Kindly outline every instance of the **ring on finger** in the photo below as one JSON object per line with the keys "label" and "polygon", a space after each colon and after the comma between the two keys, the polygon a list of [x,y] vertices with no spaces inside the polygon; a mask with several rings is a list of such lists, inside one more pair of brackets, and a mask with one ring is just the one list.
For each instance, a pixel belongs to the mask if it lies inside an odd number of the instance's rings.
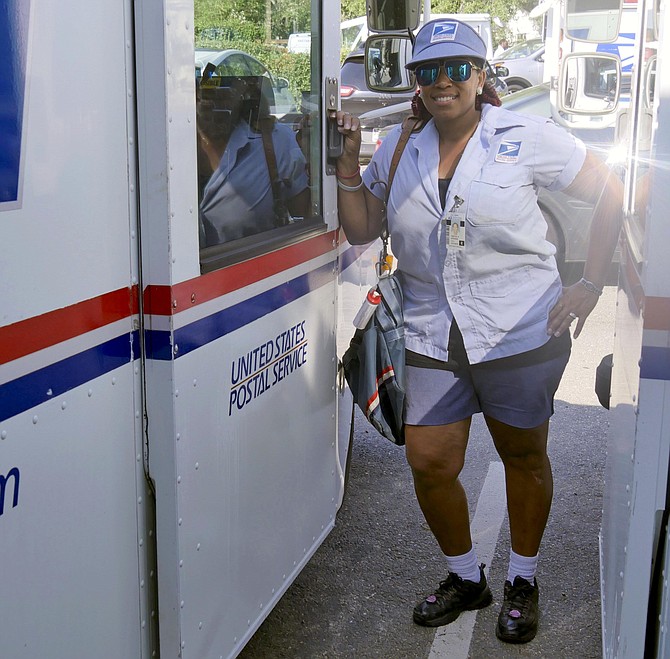
{"label": "ring on finger", "polygon": [[569,314],[568,315],[574,320],[578,318],[578,316],[573,312],[569,312]]}

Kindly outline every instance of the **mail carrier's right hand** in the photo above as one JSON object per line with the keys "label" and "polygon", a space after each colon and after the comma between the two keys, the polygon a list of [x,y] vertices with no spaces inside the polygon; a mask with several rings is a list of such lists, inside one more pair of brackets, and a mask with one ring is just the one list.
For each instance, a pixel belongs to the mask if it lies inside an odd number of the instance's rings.
{"label": "mail carrier's right hand", "polygon": [[361,131],[360,122],[358,118],[346,112],[338,111],[334,116],[338,128],[338,132],[343,135],[344,140],[342,156],[338,160],[338,166],[341,165],[342,171],[347,171],[355,169],[358,165],[361,145]]}

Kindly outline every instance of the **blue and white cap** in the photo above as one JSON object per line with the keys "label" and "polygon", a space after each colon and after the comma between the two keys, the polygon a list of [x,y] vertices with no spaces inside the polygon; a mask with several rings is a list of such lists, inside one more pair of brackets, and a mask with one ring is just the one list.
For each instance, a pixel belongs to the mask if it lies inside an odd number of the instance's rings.
{"label": "blue and white cap", "polygon": [[474,58],[485,62],[487,49],[484,42],[474,29],[467,24],[454,19],[436,19],[425,24],[418,33],[414,44],[412,58],[406,65],[406,69],[413,70],[422,62],[433,61],[447,58],[458,57]]}

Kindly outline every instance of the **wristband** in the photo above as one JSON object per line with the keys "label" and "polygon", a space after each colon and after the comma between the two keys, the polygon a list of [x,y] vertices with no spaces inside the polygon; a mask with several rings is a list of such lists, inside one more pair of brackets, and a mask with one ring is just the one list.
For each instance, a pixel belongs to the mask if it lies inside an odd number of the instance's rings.
{"label": "wristband", "polygon": [[599,288],[593,283],[589,281],[584,278],[581,278],[579,283],[588,291],[597,295],[598,296],[602,296],[603,290]]}
{"label": "wristband", "polygon": [[337,182],[338,187],[343,190],[349,192],[353,192],[359,190],[363,186],[363,182],[361,179],[360,183],[354,186],[350,186],[343,184],[339,179]]}
{"label": "wristband", "polygon": [[360,165],[358,165],[357,169],[353,174],[349,175],[344,175],[338,171],[336,169],[336,177],[340,179],[352,179],[359,175],[360,171]]}

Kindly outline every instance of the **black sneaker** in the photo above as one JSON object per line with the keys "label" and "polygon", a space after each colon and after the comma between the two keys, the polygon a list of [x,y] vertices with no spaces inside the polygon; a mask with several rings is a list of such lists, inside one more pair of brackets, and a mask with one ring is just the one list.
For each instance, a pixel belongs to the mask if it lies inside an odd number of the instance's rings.
{"label": "black sneaker", "polygon": [[508,581],[505,582],[504,591],[504,601],[498,619],[496,635],[500,640],[509,643],[525,643],[530,641],[535,637],[538,627],[539,610],[538,605],[539,592],[536,579],[533,584],[517,575],[513,584]]}
{"label": "black sneaker", "polygon": [[441,582],[437,591],[418,604],[413,610],[413,619],[416,624],[431,627],[436,627],[448,624],[456,620],[462,611],[481,609],[489,605],[492,601],[492,596],[483,571],[484,565],[480,565],[480,573],[481,579],[479,583],[468,580],[464,580],[454,573],[450,572],[446,580]]}

